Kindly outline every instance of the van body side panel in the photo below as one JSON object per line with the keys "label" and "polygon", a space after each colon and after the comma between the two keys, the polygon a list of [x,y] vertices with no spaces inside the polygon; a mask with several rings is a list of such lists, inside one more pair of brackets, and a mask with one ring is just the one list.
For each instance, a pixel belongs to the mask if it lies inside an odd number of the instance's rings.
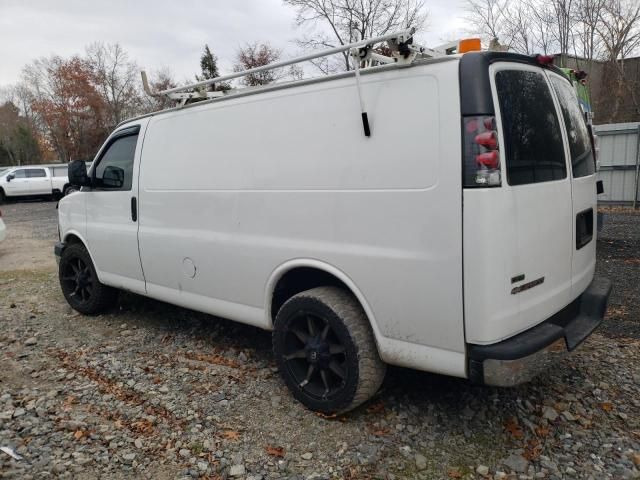
{"label": "van body side panel", "polygon": [[[356,285],[370,307],[382,356],[389,362],[465,376],[462,300],[462,256],[458,66],[457,60],[369,74],[362,77],[362,91],[372,133],[368,139],[363,133],[355,80],[346,78],[227,100],[151,118],[145,138],[140,183],[140,252],[149,294],[157,287],[202,298],[201,309],[257,325],[255,317],[243,317],[242,309],[263,309],[263,328],[270,328],[265,293],[268,279],[280,265],[297,258],[316,259],[342,272]],[[456,359],[447,367],[437,367],[428,352],[448,352]],[[410,350],[410,357],[399,355],[398,342],[431,348]],[[233,304],[243,306],[236,314],[228,307]],[[225,305],[224,313],[215,305]]]}

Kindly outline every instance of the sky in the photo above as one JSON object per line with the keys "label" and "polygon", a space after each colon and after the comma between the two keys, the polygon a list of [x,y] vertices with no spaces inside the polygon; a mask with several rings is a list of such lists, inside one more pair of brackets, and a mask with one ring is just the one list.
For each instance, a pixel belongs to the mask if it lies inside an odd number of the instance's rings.
{"label": "sky", "polygon": [[[112,0],[108,1],[84,0],[0,0],[0,88],[17,83],[24,66],[34,59],[55,54],[65,57],[83,53],[86,46],[92,42],[119,43],[140,67],[152,72],[168,67],[178,82],[193,79],[194,74],[199,72],[199,60],[205,42],[219,58],[219,67],[222,73],[230,73],[236,49],[250,42],[267,42],[283,51],[283,59],[301,54],[293,41],[305,31],[295,25],[295,11],[278,0],[184,0],[180,2],[163,0]],[[464,35],[464,0],[425,0],[429,16],[425,30],[417,37],[418,43],[434,46]]]}

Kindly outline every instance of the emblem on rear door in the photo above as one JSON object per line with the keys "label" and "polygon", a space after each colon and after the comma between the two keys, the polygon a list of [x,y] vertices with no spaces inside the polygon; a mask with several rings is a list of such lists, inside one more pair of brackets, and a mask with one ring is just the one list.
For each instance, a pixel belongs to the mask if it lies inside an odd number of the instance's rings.
{"label": "emblem on rear door", "polygon": [[530,289],[534,287],[543,283],[545,277],[541,277],[537,279],[517,287],[515,287],[511,290],[511,294],[514,295]]}

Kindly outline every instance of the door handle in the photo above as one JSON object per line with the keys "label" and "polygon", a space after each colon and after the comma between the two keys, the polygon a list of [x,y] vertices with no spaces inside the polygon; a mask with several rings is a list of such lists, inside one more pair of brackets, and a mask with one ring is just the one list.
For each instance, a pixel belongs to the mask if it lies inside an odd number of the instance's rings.
{"label": "door handle", "polygon": [[133,222],[136,222],[137,220],[137,202],[136,197],[132,197],[131,200],[131,218]]}

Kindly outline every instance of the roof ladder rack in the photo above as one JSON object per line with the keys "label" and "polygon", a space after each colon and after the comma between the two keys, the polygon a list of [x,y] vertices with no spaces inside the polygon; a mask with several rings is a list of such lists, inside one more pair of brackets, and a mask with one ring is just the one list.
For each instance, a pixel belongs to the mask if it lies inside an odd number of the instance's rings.
{"label": "roof ladder rack", "polygon": [[[206,91],[207,86],[257,73],[300,63],[347,51],[354,65],[356,85],[358,93],[364,132],[367,137],[371,134],[368,117],[361,92],[360,73],[361,69],[370,67],[375,64],[391,64],[406,65],[411,64],[418,55],[428,58],[445,56],[455,50],[449,45],[434,49],[428,49],[413,44],[413,36],[416,28],[407,29],[356,42],[269,64],[201,81],[186,85],[153,92],[149,85],[146,73],[141,72],[144,89],[148,96],[159,97],[164,96],[177,102],[180,108],[191,100],[198,99],[208,99],[231,95],[243,90],[235,89],[224,91]],[[387,56],[375,51],[373,46],[383,42],[387,42],[391,55]]]}

